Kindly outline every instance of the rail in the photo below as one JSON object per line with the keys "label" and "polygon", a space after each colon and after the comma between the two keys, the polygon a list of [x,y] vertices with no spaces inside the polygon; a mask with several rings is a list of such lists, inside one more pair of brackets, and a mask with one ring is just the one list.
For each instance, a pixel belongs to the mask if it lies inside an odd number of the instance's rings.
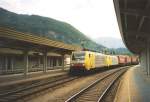
{"label": "rail", "polygon": [[[86,91],[89,91],[90,92],[89,90],[94,87],[102,81],[106,79],[116,73],[121,71],[122,70],[127,70],[125,69],[120,69],[116,71],[107,75],[106,75],[102,78],[95,81],[88,86],[82,89],[82,90],[75,94],[65,101],[66,102],[72,102],[76,101],[79,97],[82,97],[82,94],[83,96],[83,98],[82,98],[78,100],[87,101],[85,100],[84,99],[84,96],[86,96],[86,99],[89,99],[90,101],[94,101],[92,100],[94,99],[90,100],[91,98],[92,97],[92,98],[96,96],[93,95],[93,92],[95,94],[93,91],[92,93],[91,91],[92,95],[91,97],[89,94],[86,93],[89,93]],[[99,100],[98,101],[102,99],[102,98],[105,94],[105,93],[108,91],[102,93],[103,96],[99,96],[101,97],[99,98],[93,100]],[[98,97],[100,93],[98,91]],[[98,89],[94,89],[92,90],[96,90]],[[109,87],[111,86],[110,84]],[[85,95],[83,94],[86,94],[87,95]],[[109,89],[108,87],[107,91],[108,89]],[[89,96],[88,98],[88,94]]]}
{"label": "rail", "polygon": [[22,98],[24,98],[33,94],[41,92],[48,89],[53,88],[59,85],[63,85],[61,84],[72,81],[80,77],[75,76],[77,77],[75,77],[65,76],[63,77],[58,78],[60,79],[56,79],[52,81],[51,80],[49,81],[45,80],[47,81],[44,81],[40,82],[40,81],[37,83],[34,82],[29,85],[26,86],[26,85],[20,88],[17,88],[17,89],[6,92],[4,92],[0,93],[0,102],[3,102],[16,101]]}

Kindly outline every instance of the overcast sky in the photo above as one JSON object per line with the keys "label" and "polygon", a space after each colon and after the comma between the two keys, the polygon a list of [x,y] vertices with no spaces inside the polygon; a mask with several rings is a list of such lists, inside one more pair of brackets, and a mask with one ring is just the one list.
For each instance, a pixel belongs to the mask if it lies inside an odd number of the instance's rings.
{"label": "overcast sky", "polygon": [[121,38],[120,36],[119,29],[117,23],[116,17],[114,9],[113,0],[0,0],[0,7],[2,7],[10,11],[15,12],[21,14],[34,14],[48,17],[63,21],[69,23],[82,32],[86,35],[91,38],[106,37],[110,37]]}

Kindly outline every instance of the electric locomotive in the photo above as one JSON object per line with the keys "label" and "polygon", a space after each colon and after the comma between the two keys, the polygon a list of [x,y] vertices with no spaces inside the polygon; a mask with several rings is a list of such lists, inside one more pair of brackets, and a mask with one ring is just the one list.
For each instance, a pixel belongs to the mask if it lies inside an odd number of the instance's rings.
{"label": "electric locomotive", "polygon": [[121,55],[113,56],[115,55],[107,55],[100,53],[89,51],[76,51],[74,52],[73,52],[71,57],[70,72],[77,71],[87,71],[100,68],[112,68],[112,66],[119,66],[117,65],[121,66],[133,64],[138,64],[138,57],[132,56],[133,57]]}
{"label": "electric locomotive", "polygon": [[76,51],[72,53],[71,62],[70,69],[71,71],[78,70],[88,71],[89,70],[101,67],[107,67],[111,66],[112,62],[111,60],[111,56],[102,54],[100,53],[89,51]]}

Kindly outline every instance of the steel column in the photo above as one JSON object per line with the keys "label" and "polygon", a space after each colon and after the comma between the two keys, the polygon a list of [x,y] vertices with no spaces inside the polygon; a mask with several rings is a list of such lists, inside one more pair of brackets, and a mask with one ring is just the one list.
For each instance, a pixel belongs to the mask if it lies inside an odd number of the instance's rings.
{"label": "steel column", "polygon": [[5,57],[5,69],[6,73],[8,69],[8,59],[6,55]]}
{"label": "steel column", "polygon": [[12,56],[11,59],[11,69],[13,72],[14,66],[14,56]]}
{"label": "steel column", "polygon": [[53,58],[51,58],[51,66],[53,69]]}
{"label": "steel column", "polygon": [[24,75],[26,76],[28,74],[29,62],[28,55],[28,51],[25,51],[24,54]]}
{"label": "steel column", "polygon": [[150,75],[150,49],[149,44],[150,46],[149,41],[147,41],[147,48],[146,46],[147,52],[147,74]]}
{"label": "steel column", "polygon": [[59,65],[59,58],[56,58],[56,67],[60,66]]}
{"label": "steel column", "polygon": [[43,55],[43,70],[46,74],[47,68],[47,52],[44,52]]}
{"label": "steel column", "polygon": [[145,48],[143,56],[144,63],[144,67],[147,73],[147,50]]}
{"label": "steel column", "polygon": [[62,68],[63,66],[62,70],[66,69],[65,68],[64,62],[65,58],[65,56],[66,55],[62,54]]}

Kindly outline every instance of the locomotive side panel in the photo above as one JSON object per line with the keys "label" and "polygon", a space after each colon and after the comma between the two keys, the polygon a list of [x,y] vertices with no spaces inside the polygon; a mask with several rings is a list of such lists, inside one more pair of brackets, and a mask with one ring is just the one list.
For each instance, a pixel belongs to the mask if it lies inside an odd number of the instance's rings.
{"label": "locomotive side panel", "polygon": [[88,70],[95,68],[95,57],[94,53],[87,51],[85,55],[85,69]]}
{"label": "locomotive side panel", "polygon": [[119,64],[117,56],[112,56],[112,65],[118,65]]}
{"label": "locomotive side panel", "polygon": [[101,67],[102,67],[106,66],[105,62],[105,58],[106,59],[104,55],[100,54],[97,54],[96,52],[95,57],[95,66],[96,68]]}
{"label": "locomotive side panel", "polygon": [[105,61],[105,66],[109,67],[110,66],[112,65],[112,59],[110,55],[105,55],[106,60]]}

